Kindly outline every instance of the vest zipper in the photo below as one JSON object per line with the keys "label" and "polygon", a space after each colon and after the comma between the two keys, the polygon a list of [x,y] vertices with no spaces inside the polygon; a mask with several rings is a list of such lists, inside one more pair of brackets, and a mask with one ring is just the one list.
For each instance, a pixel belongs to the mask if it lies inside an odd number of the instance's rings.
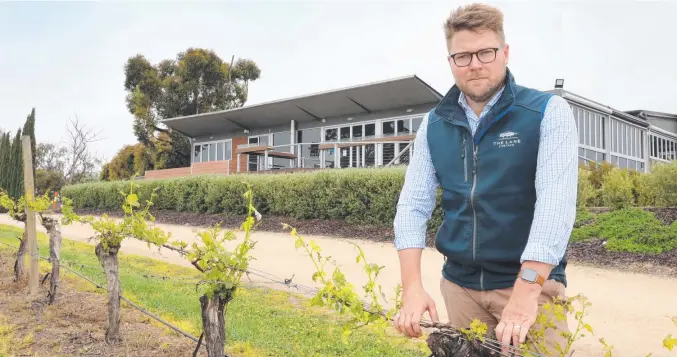
{"label": "vest zipper", "polygon": [[[473,232],[472,236],[473,250],[473,260],[477,259],[476,258],[476,241],[477,221],[477,217],[475,208],[474,203],[474,193],[477,181],[477,156],[479,144],[475,145],[473,142],[473,172],[472,170],[473,178],[470,200],[473,211]],[[481,269],[480,278],[480,289],[484,291],[483,282],[483,269]]]}
{"label": "vest zipper", "polygon": [[468,180],[467,160],[466,155],[467,139],[465,133],[463,137],[462,149],[461,158],[463,159],[464,171],[465,182],[469,181]]}

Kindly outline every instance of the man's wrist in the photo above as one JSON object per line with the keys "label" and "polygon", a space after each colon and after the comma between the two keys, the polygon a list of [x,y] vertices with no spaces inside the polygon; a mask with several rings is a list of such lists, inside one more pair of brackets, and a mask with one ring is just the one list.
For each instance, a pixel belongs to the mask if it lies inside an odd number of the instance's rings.
{"label": "man's wrist", "polygon": [[[517,277],[514,286],[515,292],[537,297],[540,293],[542,289],[542,285],[548,278],[553,267],[552,265],[535,261],[525,261],[522,265],[520,272]],[[528,280],[521,275],[526,271],[532,273]],[[533,276],[534,272],[538,276]]]}
{"label": "man's wrist", "polygon": [[523,296],[528,296],[532,298],[537,298],[541,294],[542,288],[541,284],[535,283],[530,283],[518,277],[515,282],[513,290],[514,290],[514,295]]}

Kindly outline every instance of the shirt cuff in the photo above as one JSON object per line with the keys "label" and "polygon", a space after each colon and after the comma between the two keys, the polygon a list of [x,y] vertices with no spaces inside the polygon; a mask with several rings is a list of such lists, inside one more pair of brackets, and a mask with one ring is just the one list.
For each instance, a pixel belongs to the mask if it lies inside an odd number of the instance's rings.
{"label": "shirt cuff", "polygon": [[524,252],[521,257],[521,261],[522,265],[525,261],[534,261],[552,265],[553,266],[558,266],[561,260],[557,257],[549,250],[545,248],[533,247],[528,244]]}
{"label": "shirt cuff", "polygon": [[407,236],[403,238],[396,238],[394,241],[395,248],[399,251],[400,250],[412,248],[417,248],[422,249],[426,248],[426,237],[414,236]]}

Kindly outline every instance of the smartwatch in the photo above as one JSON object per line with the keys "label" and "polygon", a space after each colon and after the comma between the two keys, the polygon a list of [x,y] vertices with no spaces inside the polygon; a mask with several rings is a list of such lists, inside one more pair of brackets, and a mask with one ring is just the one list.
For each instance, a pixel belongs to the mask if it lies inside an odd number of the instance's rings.
{"label": "smartwatch", "polygon": [[545,278],[539,274],[538,273],[538,272],[532,269],[525,268],[521,270],[519,274],[519,278],[531,284],[538,283],[542,288],[543,284],[544,286]]}

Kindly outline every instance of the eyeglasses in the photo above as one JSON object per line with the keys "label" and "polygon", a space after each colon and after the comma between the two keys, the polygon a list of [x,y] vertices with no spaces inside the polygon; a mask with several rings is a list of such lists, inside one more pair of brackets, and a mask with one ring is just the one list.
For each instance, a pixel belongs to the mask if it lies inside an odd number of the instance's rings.
{"label": "eyeglasses", "polygon": [[493,62],[496,58],[497,52],[501,47],[496,48],[488,48],[484,49],[474,52],[467,52],[457,53],[449,56],[454,62],[458,67],[464,67],[470,65],[472,60],[473,55],[476,56],[479,61],[484,64]]}

